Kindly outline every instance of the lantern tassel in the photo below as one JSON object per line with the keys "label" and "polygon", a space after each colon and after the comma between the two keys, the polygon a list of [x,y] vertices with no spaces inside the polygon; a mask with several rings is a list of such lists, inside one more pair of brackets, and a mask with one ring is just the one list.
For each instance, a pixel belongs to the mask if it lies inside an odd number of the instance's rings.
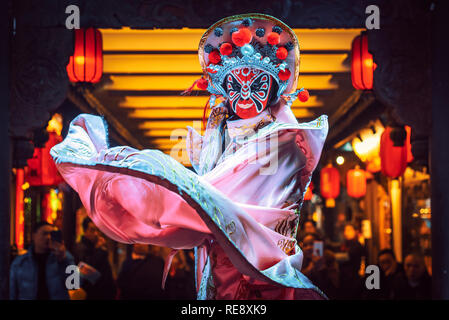
{"label": "lantern tassel", "polygon": [[184,90],[181,94],[182,95],[190,95],[193,90],[193,89],[198,82],[198,80],[199,82],[201,78],[197,79],[196,79],[188,89]]}

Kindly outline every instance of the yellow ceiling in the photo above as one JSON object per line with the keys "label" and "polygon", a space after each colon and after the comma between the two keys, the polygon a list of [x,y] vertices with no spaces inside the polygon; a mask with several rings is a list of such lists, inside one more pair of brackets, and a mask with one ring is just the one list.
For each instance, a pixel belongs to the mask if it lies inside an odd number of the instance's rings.
{"label": "yellow ceiling", "polygon": [[[105,85],[105,89],[112,90],[173,90],[184,90],[190,86],[200,75],[112,75],[111,78],[112,82]],[[331,82],[332,74],[327,74],[319,75],[302,75],[300,78],[300,86],[312,90],[335,89],[337,88],[337,84]]]}
{"label": "yellow ceiling", "polygon": [[[103,51],[197,51],[199,41],[206,29],[190,29],[186,28],[180,29],[172,29],[138,30],[134,30],[127,28],[121,29],[102,29],[103,41]],[[303,50],[349,50],[353,39],[360,33],[361,29],[294,29],[302,51]]]}
{"label": "yellow ceiling", "polygon": [[[203,96],[126,96],[124,101],[120,103],[121,107],[134,109],[161,108],[198,108],[203,109],[209,97]],[[300,102],[299,100],[295,100],[292,105],[293,108],[298,107],[317,107],[322,106],[322,102],[318,101],[316,96],[311,96],[308,101],[304,102]]]}
{"label": "yellow ceiling", "polygon": [[[151,30],[132,30],[124,27],[123,29],[102,29],[104,57],[104,73],[109,75],[111,81],[105,84],[103,89],[110,91],[123,92],[123,99],[118,106],[127,110],[130,119],[139,121],[138,128],[157,148],[169,154],[185,165],[190,165],[185,148],[186,126],[192,126],[200,132],[203,109],[208,97],[202,96],[179,96],[171,94],[161,95],[165,92],[179,92],[189,87],[200,75],[202,71],[196,53],[199,41],[205,29]],[[349,66],[344,63],[348,58],[352,40],[360,33],[361,29],[294,29],[299,41],[302,53],[301,57],[299,86],[319,92],[325,90],[338,90],[338,84],[332,81],[333,73],[349,72]],[[307,103],[302,103],[297,100],[292,104],[292,109],[297,118],[310,118],[316,116],[314,109],[324,105],[317,95],[312,95]],[[170,139],[170,137],[180,137],[179,141]]]}
{"label": "yellow ceiling", "polygon": [[[202,73],[197,54],[137,54],[132,54],[132,60],[128,54],[104,54],[104,65],[103,69],[104,73],[132,73],[136,74],[143,73]],[[301,72],[311,73],[316,72],[332,73],[337,72],[349,72],[349,66],[343,65],[343,61],[349,56],[345,53],[311,54],[301,54],[301,59],[300,68]]]}
{"label": "yellow ceiling", "polygon": [[[180,118],[197,119],[201,119],[203,115],[203,109],[198,108],[196,109],[187,109],[183,108],[171,109],[169,113],[167,109],[163,108],[156,109],[155,107],[151,109],[139,109],[132,111],[128,116],[132,118],[155,119],[176,119]],[[309,118],[314,116],[314,113],[305,108],[293,108],[292,110],[294,114],[297,118]]]}

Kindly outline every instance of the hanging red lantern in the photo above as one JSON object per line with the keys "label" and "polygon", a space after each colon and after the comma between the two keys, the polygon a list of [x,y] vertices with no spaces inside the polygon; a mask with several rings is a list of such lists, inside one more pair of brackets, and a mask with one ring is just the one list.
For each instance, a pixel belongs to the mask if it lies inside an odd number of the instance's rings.
{"label": "hanging red lantern", "polygon": [[46,143],[44,148],[35,148],[33,158],[28,160],[28,167],[26,171],[26,175],[25,180],[32,186],[52,186],[57,185],[63,181],[63,180],[58,171],[50,154],[50,149],[54,146],[62,141],[62,138],[55,132],[49,132],[49,139]]}
{"label": "hanging red lantern", "polygon": [[356,168],[352,169],[347,172],[347,191],[348,195],[355,198],[359,198],[365,195],[366,193],[366,176],[365,171],[359,168],[359,166],[356,166]]}
{"label": "hanging red lantern", "polygon": [[381,165],[381,170],[383,174],[389,177],[393,178],[397,178],[403,174],[407,166],[407,142],[405,129],[399,128],[386,127],[381,137],[380,151]]}
{"label": "hanging red lantern", "polygon": [[103,69],[102,37],[99,30],[92,28],[85,29],[75,29],[75,35],[74,54],[70,58],[69,63],[67,66],[67,71],[70,81],[75,82],[87,82],[96,83],[100,81],[102,75]]}
{"label": "hanging red lantern", "polygon": [[310,183],[304,195],[304,200],[306,201],[310,201],[312,199],[313,193],[312,193],[314,186],[313,187],[313,182],[310,182]]}
{"label": "hanging red lantern", "polygon": [[335,207],[335,200],[338,196],[340,192],[340,175],[338,170],[330,164],[321,170],[320,179],[320,184],[321,194],[326,200],[326,206],[331,207]]}
{"label": "hanging red lantern", "polygon": [[371,90],[373,87],[373,75],[376,65],[373,61],[373,57],[368,50],[368,39],[366,33],[363,33],[354,39],[352,43],[351,56],[351,69],[352,83],[354,88],[360,90]]}

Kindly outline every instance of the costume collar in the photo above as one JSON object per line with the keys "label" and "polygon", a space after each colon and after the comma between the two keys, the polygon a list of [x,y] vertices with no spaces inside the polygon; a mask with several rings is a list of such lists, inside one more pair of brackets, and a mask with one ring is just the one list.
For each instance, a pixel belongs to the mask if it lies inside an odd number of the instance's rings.
{"label": "costume collar", "polygon": [[228,133],[231,139],[235,139],[240,138],[249,137],[255,133],[260,129],[275,121],[273,117],[268,109],[266,109],[256,116],[248,119],[231,120],[227,120]]}

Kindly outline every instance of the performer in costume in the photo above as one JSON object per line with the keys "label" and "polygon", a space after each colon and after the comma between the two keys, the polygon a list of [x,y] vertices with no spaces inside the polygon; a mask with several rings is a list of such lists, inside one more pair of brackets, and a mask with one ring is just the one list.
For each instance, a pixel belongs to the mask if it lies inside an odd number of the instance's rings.
{"label": "performer in costume", "polygon": [[195,268],[198,299],[322,299],[326,296],[301,273],[302,253],[295,240],[303,196],[319,159],[328,130],[327,115],[308,123],[298,123],[290,108],[291,104],[298,97],[304,101],[309,97],[306,90],[296,90],[299,71],[299,45],[294,32],[285,24],[273,17],[260,14],[243,14],[222,19],[207,30],[200,41],[199,58],[205,75],[195,83],[200,88],[207,89],[211,94],[210,103],[211,113],[203,136],[188,127],[187,149],[191,163],[197,173],[192,172],[170,157],[157,150],[137,150],[130,147],[108,147],[106,126],[100,117],[83,114],[73,120],[66,138],[50,151],[62,176],[78,193],[92,220],[105,234],[117,241],[127,243],[146,243],[173,248],[172,254],[167,258],[164,274],[165,279],[171,259],[178,249],[195,248],[196,264]]}

